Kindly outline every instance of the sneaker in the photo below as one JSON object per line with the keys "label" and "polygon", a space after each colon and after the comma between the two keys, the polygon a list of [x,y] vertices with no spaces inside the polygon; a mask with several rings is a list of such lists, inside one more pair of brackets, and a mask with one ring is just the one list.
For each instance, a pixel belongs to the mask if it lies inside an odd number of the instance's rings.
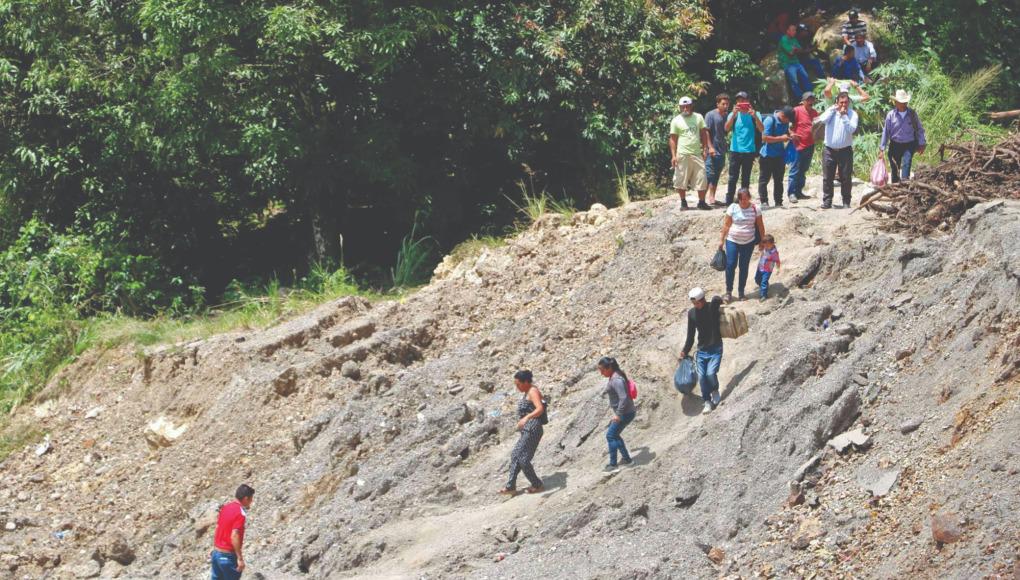
{"label": "sneaker", "polygon": [[712,209],[709,205],[704,202],[699,202],[696,207],[700,210],[710,210]]}
{"label": "sneaker", "polygon": [[633,459],[621,459],[620,464],[624,466],[632,466],[634,463]]}
{"label": "sneaker", "polygon": [[803,193],[799,193],[795,195],[798,200],[803,200],[811,198],[812,197]]}
{"label": "sneaker", "polygon": [[728,292],[725,296],[723,301],[727,304],[733,302],[733,294]]}
{"label": "sneaker", "polygon": [[740,301],[743,301],[745,298],[745,294],[741,292],[741,293],[738,294],[738,298],[736,298]]}
{"label": "sneaker", "polygon": [[794,195],[787,196],[790,203],[798,203],[798,197],[794,196]]}
{"label": "sneaker", "polygon": [[760,297],[760,302],[765,302],[767,300],[767,296],[764,296],[764,295]]}
{"label": "sneaker", "polygon": [[724,202],[716,200],[717,201],[712,202],[711,205],[717,207],[727,207],[727,204]]}
{"label": "sneaker", "polygon": [[619,471],[619,467],[616,465],[611,464],[607,464],[603,469],[603,472],[608,473],[614,473]]}
{"label": "sneaker", "polygon": [[829,204],[822,204],[820,207],[820,209],[831,209],[833,205]]}
{"label": "sneaker", "polygon": [[716,390],[711,393],[710,397],[710,401],[712,405],[713,409],[719,405],[721,401],[720,391]]}
{"label": "sneaker", "polygon": [[761,202],[760,204],[760,208],[762,211],[766,211],[770,209],[770,206],[768,202]]}
{"label": "sneaker", "polygon": [[683,201],[681,205],[681,210],[684,211],[688,210],[690,209],[686,201]]}
{"label": "sneaker", "polygon": [[709,402],[705,402],[703,408],[702,414],[709,414],[713,409],[712,404]]}

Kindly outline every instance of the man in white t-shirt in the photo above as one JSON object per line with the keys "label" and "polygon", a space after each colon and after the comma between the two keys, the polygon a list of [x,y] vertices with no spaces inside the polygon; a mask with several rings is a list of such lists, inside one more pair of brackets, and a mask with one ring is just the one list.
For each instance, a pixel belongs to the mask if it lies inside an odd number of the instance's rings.
{"label": "man in white t-shirt", "polygon": [[873,68],[877,58],[877,53],[872,42],[866,40],[866,36],[864,32],[859,32],[855,35],[854,44],[854,57],[858,62],[865,75],[869,75]]}

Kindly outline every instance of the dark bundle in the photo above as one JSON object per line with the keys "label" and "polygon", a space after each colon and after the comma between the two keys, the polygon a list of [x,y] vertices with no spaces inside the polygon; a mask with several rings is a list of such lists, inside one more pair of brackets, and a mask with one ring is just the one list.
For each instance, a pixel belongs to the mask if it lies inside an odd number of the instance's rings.
{"label": "dark bundle", "polygon": [[[965,211],[979,203],[995,199],[1020,199],[1020,133],[1015,133],[992,147],[976,142],[943,145],[939,151],[941,164],[918,170],[911,181],[885,185],[863,197],[859,206],[891,218],[885,224],[887,229],[917,235],[929,234],[935,231],[947,231],[954,226]],[[950,154],[946,160],[947,150]]]}

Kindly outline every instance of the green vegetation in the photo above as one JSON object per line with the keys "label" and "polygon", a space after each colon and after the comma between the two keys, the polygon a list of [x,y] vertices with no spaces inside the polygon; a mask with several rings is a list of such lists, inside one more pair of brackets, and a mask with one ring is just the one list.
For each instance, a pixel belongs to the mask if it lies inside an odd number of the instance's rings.
{"label": "green vegetation", "polygon": [[879,13],[894,33],[886,37],[893,49],[901,55],[917,55],[921,50],[937,56],[939,69],[956,77],[963,77],[975,70],[1000,67],[1002,72],[990,91],[973,96],[975,108],[980,111],[1013,109],[1020,100],[1020,53],[1016,49],[1015,43],[1020,33],[1020,5],[1014,2],[991,0],[976,0],[972,2],[961,2],[957,0],[886,0],[880,3]]}
{"label": "green vegetation", "polygon": [[425,282],[429,278],[432,251],[428,244],[432,240],[428,237],[416,238],[417,224],[416,222],[410,233],[403,239],[397,256],[396,263],[391,272],[393,288],[406,288]]}
{"label": "green vegetation", "polygon": [[[854,141],[855,161],[855,174],[862,179],[869,179],[871,164],[876,160],[885,115],[892,107],[892,96],[898,88],[908,87],[911,94],[910,106],[916,110],[924,125],[928,144],[926,154],[915,159],[918,164],[936,162],[939,147],[944,143],[974,135],[982,139],[990,139],[1003,135],[1001,129],[981,124],[982,105],[979,97],[995,84],[1002,70],[999,66],[986,67],[961,78],[952,78],[940,68],[938,60],[929,55],[925,60],[902,59],[877,67],[871,76],[877,81],[865,87],[871,97],[868,102],[854,104],[861,118],[859,132]],[[825,83],[823,79],[815,85],[820,96]],[[816,156],[814,169],[820,171],[820,156]]]}
{"label": "green vegetation", "polygon": [[[765,92],[759,60],[775,43],[761,41],[761,30],[776,8],[772,3],[690,0],[566,1],[394,3],[372,0],[233,2],[222,0],[139,0],[87,2],[0,0],[0,395],[0,413],[14,407],[90,344],[171,342],[231,329],[261,327],[335,296],[402,291],[424,282],[440,254],[475,235],[461,253],[494,243],[494,237],[550,211],[568,217],[595,201],[622,204],[663,194],[668,173],[665,128],[680,95],[691,94],[705,111],[719,90]],[[1010,44],[1020,21],[1009,3],[978,1],[974,8],[943,1],[890,0],[878,3],[889,25],[880,36],[902,59],[882,65],[873,103],[862,108],[872,132],[897,83],[911,87],[934,146],[973,126],[987,107],[1016,103],[1019,67]],[[861,171],[866,171],[877,137],[860,136]],[[958,83],[973,62],[988,67]]]}

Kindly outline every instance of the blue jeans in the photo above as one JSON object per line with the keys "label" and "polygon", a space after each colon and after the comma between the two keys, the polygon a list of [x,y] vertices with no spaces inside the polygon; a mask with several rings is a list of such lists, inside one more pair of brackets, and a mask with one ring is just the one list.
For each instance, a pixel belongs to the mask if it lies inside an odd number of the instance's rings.
{"label": "blue jeans", "polygon": [[738,244],[728,239],[725,244],[726,264],[726,286],[728,295],[732,293],[734,285],[734,275],[739,263],[738,295],[743,296],[748,276],[748,268],[755,245],[753,241],[746,244]]}
{"label": "blue jeans", "polygon": [[820,59],[813,57],[802,59],[802,65],[804,65],[806,69],[810,68],[810,71],[815,74],[816,78],[822,79],[826,78],[826,76],[823,65]]}
{"label": "blue jeans", "polygon": [[709,156],[706,162],[706,178],[709,185],[717,185],[725,164],[725,153],[721,152],[717,152],[717,155]]}
{"label": "blue jeans", "polygon": [[812,160],[814,149],[814,144],[798,152],[798,160],[790,166],[787,191],[790,196],[797,196],[802,195],[803,189],[806,182],[806,174],[810,166]]}
{"label": "blue jeans", "polygon": [[917,147],[917,142],[901,143],[890,141],[888,150],[889,156],[891,180],[894,184],[900,181],[908,181],[910,178],[912,159]]}
{"label": "blue jeans", "polygon": [[239,580],[242,573],[237,571],[237,559],[235,554],[229,553],[225,553],[213,550],[211,554],[211,580]]}
{"label": "blue jeans", "polygon": [[631,458],[621,434],[625,427],[631,423],[636,415],[636,411],[619,416],[620,422],[610,422],[606,432],[606,438],[608,443],[609,453],[609,463],[614,466],[617,465],[617,457],[618,451],[622,458],[625,462],[629,462]]}
{"label": "blue jeans", "polygon": [[759,270],[756,272],[755,281],[760,289],[760,297],[766,298],[768,294],[768,290],[769,282],[772,272],[766,272]]}
{"label": "blue jeans", "polygon": [[696,357],[696,363],[698,371],[703,400],[709,403],[712,392],[718,391],[719,387],[718,372],[720,367],[723,350],[723,346],[721,342],[720,344],[702,349],[699,347]]}
{"label": "blue jeans", "polygon": [[787,64],[784,68],[784,72],[792,94],[792,100],[795,104],[800,101],[803,93],[811,90],[811,84],[804,66],[798,62]]}

